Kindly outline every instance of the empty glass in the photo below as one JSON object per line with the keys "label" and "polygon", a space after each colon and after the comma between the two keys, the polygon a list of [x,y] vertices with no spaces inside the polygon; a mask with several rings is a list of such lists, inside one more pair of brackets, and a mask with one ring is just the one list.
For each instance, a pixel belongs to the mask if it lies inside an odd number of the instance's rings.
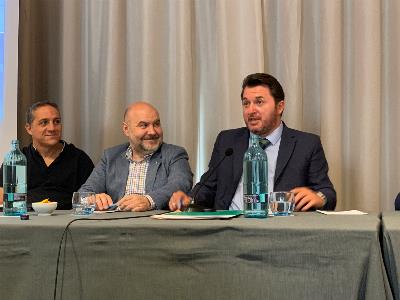
{"label": "empty glass", "polygon": [[292,215],[294,210],[295,204],[294,197],[294,193],[290,192],[287,192],[281,191],[279,192],[271,192],[270,195],[269,201],[270,209],[271,211],[274,216],[287,216]]}
{"label": "empty glass", "polygon": [[72,197],[72,201],[73,215],[82,216],[90,215],[94,212],[95,208],[95,193],[93,192],[74,192]]}

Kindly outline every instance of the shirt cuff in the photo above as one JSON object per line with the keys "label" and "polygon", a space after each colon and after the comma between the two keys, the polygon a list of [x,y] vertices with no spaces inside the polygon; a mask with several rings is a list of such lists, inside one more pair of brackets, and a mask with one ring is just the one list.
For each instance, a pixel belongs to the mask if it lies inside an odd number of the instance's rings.
{"label": "shirt cuff", "polygon": [[150,204],[150,210],[154,210],[156,207],[155,203],[151,196],[147,195],[143,195],[146,197]]}
{"label": "shirt cuff", "polygon": [[323,203],[322,207],[324,207],[326,205],[327,201],[327,197],[320,191],[319,190],[316,194],[323,200]]}

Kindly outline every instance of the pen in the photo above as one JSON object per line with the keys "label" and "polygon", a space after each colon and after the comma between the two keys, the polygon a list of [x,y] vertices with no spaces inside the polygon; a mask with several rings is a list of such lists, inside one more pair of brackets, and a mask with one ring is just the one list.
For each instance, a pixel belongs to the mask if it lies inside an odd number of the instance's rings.
{"label": "pen", "polygon": [[180,199],[179,200],[177,204],[177,210],[179,210],[180,212],[182,205],[183,207],[183,203],[182,198]]}
{"label": "pen", "polygon": [[117,210],[119,208],[117,204],[115,203],[113,203],[113,204],[109,206],[107,210],[110,210],[108,211],[113,210]]}

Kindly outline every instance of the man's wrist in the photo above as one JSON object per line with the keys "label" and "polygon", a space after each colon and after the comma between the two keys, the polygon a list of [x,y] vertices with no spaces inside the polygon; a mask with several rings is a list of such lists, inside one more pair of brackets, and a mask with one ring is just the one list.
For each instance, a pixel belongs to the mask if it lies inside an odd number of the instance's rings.
{"label": "man's wrist", "polygon": [[321,207],[321,208],[325,206],[327,202],[327,198],[321,191],[317,191],[319,192],[316,192],[317,196],[318,196],[322,199],[323,203]]}
{"label": "man's wrist", "polygon": [[149,210],[152,210],[156,208],[155,202],[154,201],[151,196],[147,195],[144,195],[144,197],[146,197],[149,203],[149,206],[150,204]]}

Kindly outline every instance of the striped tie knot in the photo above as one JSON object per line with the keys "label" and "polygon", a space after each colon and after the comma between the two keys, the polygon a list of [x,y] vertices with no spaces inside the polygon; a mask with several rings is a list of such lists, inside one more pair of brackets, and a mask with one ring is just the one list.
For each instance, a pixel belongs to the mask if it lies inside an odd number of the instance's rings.
{"label": "striped tie knot", "polygon": [[259,140],[259,144],[262,149],[265,150],[271,143],[268,139],[264,138],[260,138]]}

